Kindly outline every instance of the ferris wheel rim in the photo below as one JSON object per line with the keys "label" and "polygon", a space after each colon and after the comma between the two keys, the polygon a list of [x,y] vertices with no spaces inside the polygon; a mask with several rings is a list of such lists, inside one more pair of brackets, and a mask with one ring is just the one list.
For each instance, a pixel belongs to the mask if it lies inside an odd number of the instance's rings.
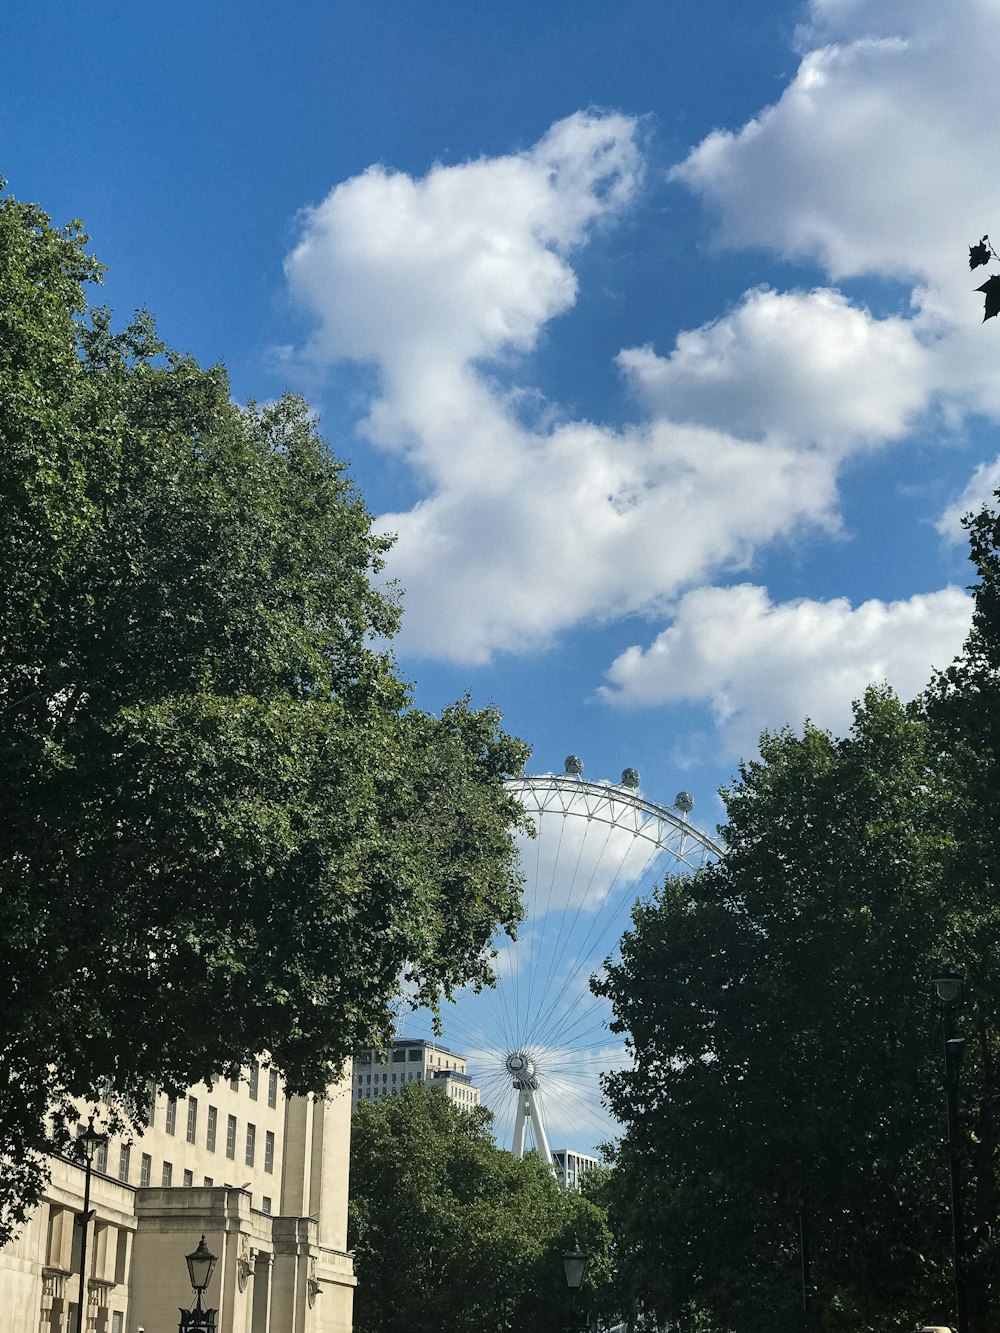
{"label": "ferris wheel rim", "polygon": [[[657,821],[658,825],[697,844],[704,852],[719,858],[725,853],[723,847],[706,832],[687,818],[685,813],[644,797],[635,789],[605,781],[594,781],[571,774],[548,773],[507,779],[505,785],[516,796],[545,790],[557,796],[581,796],[594,802],[596,806],[583,812],[587,817],[604,819],[600,806],[616,803],[638,815]],[[560,812],[559,808],[539,807],[539,813],[559,813],[579,815],[579,810],[570,810],[567,803]],[[651,838],[666,850],[674,851],[667,838]],[[649,837],[649,832],[637,827],[632,830],[638,836]],[[618,818],[604,821],[622,826]]]}

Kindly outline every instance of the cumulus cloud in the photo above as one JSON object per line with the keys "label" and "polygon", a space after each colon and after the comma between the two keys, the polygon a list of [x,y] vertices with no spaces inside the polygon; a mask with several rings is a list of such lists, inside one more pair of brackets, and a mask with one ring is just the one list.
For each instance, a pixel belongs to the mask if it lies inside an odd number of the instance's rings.
{"label": "cumulus cloud", "polygon": [[718,242],[731,247],[757,246],[820,263],[834,280],[867,275],[896,278],[911,287],[913,329],[928,345],[927,389],[958,408],[1000,414],[995,341],[982,335],[974,317],[978,306],[965,261],[968,246],[1000,215],[1000,178],[990,167],[1000,136],[1000,90],[992,68],[1000,36],[1000,11],[993,0],[958,0],[946,8],[926,0],[812,0],[809,22],[800,35],[803,53],[797,73],[778,101],[736,131],[720,130],[705,138],[671,174],[699,194],[716,216]]}
{"label": "cumulus cloud", "polygon": [[707,199],[718,212],[722,239],[727,243],[764,245],[794,255],[818,258],[835,278],[870,272],[929,280],[945,280],[960,264],[972,217],[995,218],[1000,204],[1000,183],[983,162],[985,119],[998,108],[993,56],[1000,31],[1000,14],[993,0],[960,0],[946,8],[918,0],[888,4],[883,0],[813,0],[810,25],[801,38],[808,44],[796,75],[777,102],[736,132],[718,131],[708,136],[673,173]]}
{"label": "cumulus cloud", "polygon": [[659,357],[649,347],[621,351],[617,360],[652,414],[755,437],[771,436],[845,451],[866,440],[882,442],[903,435],[911,417],[926,405],[928,357],[910,322],[899,318],[877,320],[834,290],[781,293],[765,289],[749,292],[734,314],[695,330],[680,333],[670,357]]}
{"label": "cumulus cloud", "polygon": [[980,512],[985,507],[997,510],[997,492],[1000,488],[1000,457],[978,466],[960,496],[946,509],[937,522],[936,527],[941,536],[953,544],[964,544],[967,540],[967,534],[962,522],[966,515]]}
{"label": "cumulus cloud", "polygon": [[971,601],[964,591],[954,587],[892,603],[870,600],[855,608],[844,598],[827,601],[802,600],[774,605],[762,587],[742,585],[731,588],[697,588],[681,599],[671,624],[646,648],[631,646],[614,661],[602,692],[609,703],[633,707],[692,701],[708,702],[728,750],[736,756],[754,752],[760,732],[808,717],[816,724],[843,735],[851,723],[851,705],[871,683],[888,682],[902,698],[914,697],[927,682],[933,668],[946,666],[960,650],[971,621]]}
{"label": "cumulus cloud", "polygon": [[336,187],[324,202],[303,214],[301,239],[285,263],[292,294],[317,320],[306,352],[316,363],[354,357],[376,363],[381,380],[363,428],[375,445],[404,455],[424,493],[412,509],[382,516],[381,525],[398,536],[389,567],[405,589],[404,643],[410,652],[469,662],[543,646],[569,627],[632,613],[657,614],[684,590],[726,571],[745,569],[763,546],[809,526],[836,529],[838,468],[846,453],[897,437],[926,401],[926,352],[903,319],[875,319],[831,291],[800,293],[751,292],[730,316],[681,336],[666,358],[648,349],[625,349],[618,362],[646,411],[643,422],[624,428],[578,421],[525,422],[518,391],[500,387],[499,369],[534,345],[544,325],[571,307],[577,294],[572,252],[630,203],[643,176],[636,121],[621,115],[578,114],[554,126],[535,147],[518,154],[434,168],[421,180],[378,167]]}

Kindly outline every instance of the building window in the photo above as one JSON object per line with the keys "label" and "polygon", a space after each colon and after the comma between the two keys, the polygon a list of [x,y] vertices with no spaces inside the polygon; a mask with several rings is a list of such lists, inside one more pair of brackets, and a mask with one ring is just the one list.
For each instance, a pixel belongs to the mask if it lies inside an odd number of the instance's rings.
{"label": "building window", "polygon": [[162,1168],[161,1183],[163,1187],[170,1187],[172,1183],[172,1163],[165,1161]]}
{"label": "building window", "polygon": [[129,1178],[130,1160],[130,1146],[125,1144],[120,1146],[118,1179],[127,1183]]}
{"label": "building window", "polygon": [[196,1142],[198,1105],[197,1099],[189,1096],[188,1100],[187,1113],[186,1142],[193,1144]]}
{"label": "building window", "polygon": [[143,1153],[141,1157],[139,1183],[140,1187],[147,1187],[150,1185],[152,1160],[150,1155]]}
{"label": "building window", "polygon": [[269,1173],[273,1173],[274,1163],[275,1134],[268,1130],[265,1135],[264,1170]]}
{"label": "building window", "polygon": [[174,1135],[176,1122],[176,1111],[177,1103],[175,1098],[169,1098],[166,1110],[166,1121],[165,1126],[167,1134]]}
{"label": "building window", "polygon": [[119,1311],[114,1311],[111,1317],[111,1333],[122,1333],[123,1327],[123,1314]]}
{"label": "building window", "polygon": [[392,1051],[392,1062],[403,1062],[406,1057],[405,1049],[398,1049]]}
{"label": "building window", "polygon": [[366,1075],[366,1083],[369,1084],[371,1083],[371,1074]]}
{"label": "building window", "polygon": [[208,1176],[204,1176],[203,1183],[204,1187],[213,1187],[214,1183],[213,1177]]}
{"label": "building window", "polygon": [[210,1105],[208,1109],[207,1118],[206,1145],[207,1151],[214,1152],[216,1149],[216,1143],[218,1112],[216,1107]]}
{"label": "building window", "polygon": [[270,1215],[272,1210],[272,1199],[268,1196],[263,1196],[262,1201],[262,1212],[267,1215]]}
{"label": "building window", "polygon": [[248,1123],[247,1127],[245,1161],[246,1165],[250,1166],[254,1165],[256,1133],[256,1128],[254,1124]]}
{"label": "building window", "polygon": [[410,1061],[419,1061],[421,1057],[421,1052],[420,1048],[411,1048],[408,1057]]}
{"label": "building window", "polygon": [[183,1187],[193,1187],[193,1173],[190,1169],[183,1172]]}
{"label": "building window", "polygon": [[256,1101],[258,1097],[259,1083],[259,1063],[255,1061],[249,1066],[249,1095],[251,1099]]}
{"label": "building window", "polygon": [[108,1152],[108,1144],[106,1138],[97,1148],[94,1165],[95,1170],[101,1174],[107,1174]]}
{"label": "building window", "polygon": [[277,1105],[278,1081],[278,1075],[276,1070],[270,1069],[268,1079],[268,1106],[274,1109]]}
{"label": "building window", "polygon": [[235,1159],[237,1121],[235,1116],[229,1114],[227,1122],[226,1153],[227,1158]]}
{"label": "building window", "polygon": [[150,1088],[149,1093],[149,1097],[146,1114],[146,1122],[147,1126],[152,1127],[154,1123],[156,1102],[156,1088]]}
{"label": "building window", "polygon": [[229,1081],[231,1090],[238,1093],[240,1084],[238,1077],[232,1077]]}

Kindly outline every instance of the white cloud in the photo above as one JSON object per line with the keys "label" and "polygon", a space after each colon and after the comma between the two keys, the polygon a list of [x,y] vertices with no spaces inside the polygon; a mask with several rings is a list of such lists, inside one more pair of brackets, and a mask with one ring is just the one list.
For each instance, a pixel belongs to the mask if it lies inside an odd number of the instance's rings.
{"label": "white cloud", "polygon": [[862,440],[883,441],[900,437],[914,413],[926,406],[927,356],[909,321],[897,318],[876,320],[834,290],[783,293],[762,289],[748,293],[740,307],[728,317],[678,336],[674,352],[665,359],[646,347],[620,352],[619,363],[652,413],[754,437],[771,436],[845,451]]}
{"label": "white cloud", "polygon": [[998,214],[1000,184],[988,165],[990,143],[995,143],[998,100],[993,58],[1000,33],[1000,12],[993,0],[958,0],[946,7],[917,0],[888,4],[883,0],[819,1],[812,6],[812,28],[802,36],[808,44],[796,76],[778,101],[737,132],[718,131],[704,140],[674,172],[718,209],[722,240],[733,245],[757,244],[819,259],[835,278],[868,272],[939,281],[961,268],[969,233]]}
{"label": "white cloud", "polygon": [[310,349],[322,358],[372,359],[403,382],[389,392],[412,386],[413,372],[442,361],[454,367],[508,349],[530,349],[542,325],[574,304],[577,279],[564,256],[585,240],[590,226],[626,207],[638,186],[642,165],[633,118],[579,113],[556,124],[532,149],[519,154],[434,168],[421,180],[377,166],[335,188],[322,204],[304,212],[302,237],[285,264],[292,294],[321,320]]}
{"label": "white cloud", "polygon": [[634,195],[642,175],[634,121],[619,115],[579,115],[555,125],[535,148],[510,156],[433,169],[421,181],[377,167],[338,186],[324,202],[304,215],[302,237],[285,264],[291,291],[318,321],[306,353],[315,360],[369,359],[380,368],[380,388],[363,427],[377,446],[403,452],[423,490],[422,500],[405,512],[383,515],[380,526],[399,535],[388,568],[405,589],[404,645],[413,653],[471,662],[543,646],[571,626],[633,613],[656,614],[682,591],[723,571],[745,569],[762,547],[808,526],[836,529],[838,465],[846,453],[897,437],[925,401],[926,353],[904,320],[876,320],[834,292],[751,292],[732,315],[680,337],[669,357],[629,348],[619,360],[648,413],[641,424],[619,429],[587,422],[525,422],[517,411],[524,394],[502,389],[490,374],[490,362],[531,348],[544,324],[574,304],[577,282],[568,259],[596,224],[615,217]]}
{"label": "white cloud", "polygon": [[961,648],[971,620],[971,600],[956,587],[891,603],[871,600],[853,609],[845,598],[823,602],[806,600],[774,605],[761,587],[744,585],[728,588],[701,588],[684,596],[671,623],[648,648],[632,645],[613,662],[603,694],[609,702],[634,707],[689,701],[708,701],[728,750],[737,756],[753,753],[761,730],[809,719],[842,735],[851,723],[851,705],[870,683],[886,681],[904,698],[913,697],[927,682],[933,667],[945,667]]}
{"label": "white cloud", "polygon": [[804,52],[797,74],[779,100],[736,132],[716,131],[699,144],[672,174],[702,197],[718,217],[717,238],[724,246],[761,246],[791,257],[817,260],[834,280],[871,274],[899,279],[912,287],[913,329],[928,345],[925,391],[967,410],[1000,414],[996,338],[977,323],[981,304],[966,263],[967,249],[1000,215],[1000,178],[991,166],[1000,147],[1000,85],[995,76],[995,52],[1000,41],[1000,9],[993,0],[957,0],[945,7],[927,0],[813,0],[810,25],[799,35]]}
{"label": "white cloud", "polygon": [[996,493],[1000,488],[1000,456],[992,461],[979,465],[960,496],[945,510],[935,526],[940,534],[953,544],[963,544],[969,539],[961,521],[965,515],[979,512],[986,506],[995,511],[997,506]]}

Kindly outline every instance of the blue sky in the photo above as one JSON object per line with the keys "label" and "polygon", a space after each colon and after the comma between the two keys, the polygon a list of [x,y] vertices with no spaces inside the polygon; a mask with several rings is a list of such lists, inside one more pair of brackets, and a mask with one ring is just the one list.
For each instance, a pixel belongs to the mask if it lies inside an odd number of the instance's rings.
{"label": "blue sky", "polygon": [[495,702],[535,750],[532,772],[559,771],[566,753],[580,753],[593,779],[639,768],[646,797],[666,803],[686,787],[708,827],[721,816],[717,792],[764,728],[813,719],[842,732],[867,681],[886,679],[908,697],[959,648],[968,624],[968,564],[957,517],[1000,485],[995,426],[1000,407],[998,326],[983,326],[965,249],[1000,218],[997,0],[822,0],[806,4],[579,0],[548,3],[301,3],[295,6],[89,3],[38,6],[15,0],[1,21],[0,166],[16,195],[43,203],[57,221],[82,216],[109,274],[104,299],[122,316],[146,304],[173,346],[227,366],[239,400],[302,392],[385,527],[400,534],[391,569],[407,591],[400,660],[421,704],[434,710],[463,692]]}

